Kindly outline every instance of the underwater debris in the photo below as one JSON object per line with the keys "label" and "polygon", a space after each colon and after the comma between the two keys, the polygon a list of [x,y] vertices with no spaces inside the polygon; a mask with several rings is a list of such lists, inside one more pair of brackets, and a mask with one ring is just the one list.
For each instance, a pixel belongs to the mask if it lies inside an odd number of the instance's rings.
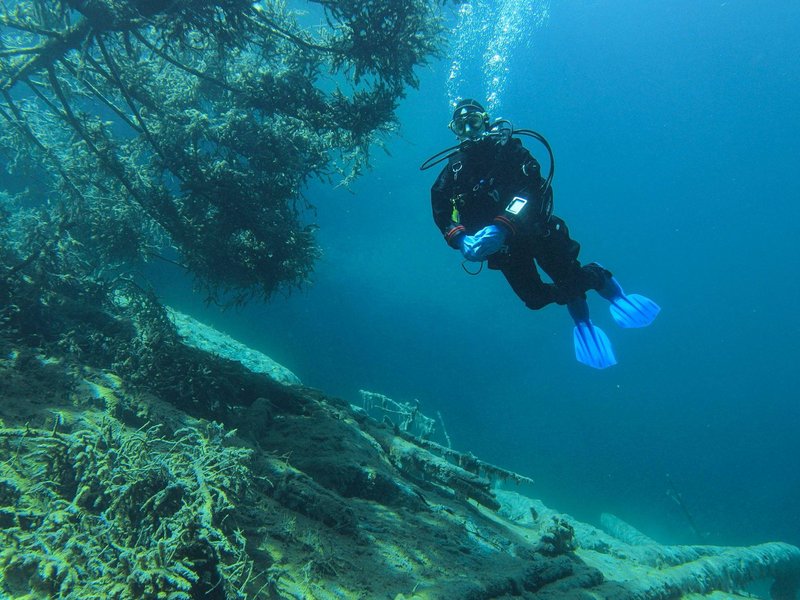
{"label": "underwater debris", "polygon": [[[552,537],[555,523],[571,529],[575,555],[603,573],[606,581],[603,585],[609,595],[601,597],[640,598],[663,600],[671,598],[690,598],[693,593],[707,597],[720,592],[727,598],[743,596],[754,597],[746,592],[749,584],[763,580],[772,581],[770,596],[773,600],[795,600],[800,590],[800,549],[788,544],[774,542],[747,547],[728,547],[704,545],[661,545],[616,516],[604,512],[601,518],[602,530],[549,509],[540,502],[510,491],[496,491],[496,495],[501,504],[500,514],[534,531],[533,536]],[[624,582],[624,594],[616,590],[617,582]],[[527,511],[536,512],[539,518],[532,518]]]}
{"label": "underwater debris", "polygon": [[382,394],[363,390],[358,390],[362,400],[362,407],[367,413],[380,421],[385,420],[398,430],[425,439],[429,438],[435,431],[435,420],[423,414],[420,410],[418,400],[413,404],[406,402],[398,402]]}
{"label": "underwater debris", "polygon": [[[421,413],[418,401],[414,404],[398,402],[382,394],[360,390],[363,410],[369,415],[392,428],[394,436],[387,438],[380,430],[370,429],[370,434],[387,453],[393,464],[407,476],[417,479],[427,485],[443,486],[491,508],[498,508],[497,503],[488,492],[495,481],[512,481],[517,484],[525,483],[534,484],[532,479],[481,461],[471,454],[459,452],[430,440],[435,430],[435,420]],[[445,436],[446,442],[450,443],[449,437]]]}
{"label": "underwater debris", "polygon": [[600,517],[600,525],[603,530],[615,538],[630,545],[639,546],[655,545],[656,542],[616,516],[609,513],[602,513]]}

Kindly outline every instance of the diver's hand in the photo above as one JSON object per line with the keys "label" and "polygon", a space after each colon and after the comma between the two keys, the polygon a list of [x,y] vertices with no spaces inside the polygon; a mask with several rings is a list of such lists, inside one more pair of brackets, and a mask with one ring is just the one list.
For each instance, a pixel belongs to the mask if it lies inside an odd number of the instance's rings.
{"label": "diver's hand", "polygon": [[476,262],[480,262],[484,259],[477,256],[474,250],[474,247],[476,243],[476,238],[473,236],[465,235],[461,241],[461,252],[465,259],[471,261]]}
{"label": "diver's hand", "polygon": [[490,225],[482,229],[472,236],[466,236],[462,242],[462,254],[467,260],[478,262],[485,260],[491,255],[495,253],[501,249],[505,242],[506,236],[506,232],[494,225]]}

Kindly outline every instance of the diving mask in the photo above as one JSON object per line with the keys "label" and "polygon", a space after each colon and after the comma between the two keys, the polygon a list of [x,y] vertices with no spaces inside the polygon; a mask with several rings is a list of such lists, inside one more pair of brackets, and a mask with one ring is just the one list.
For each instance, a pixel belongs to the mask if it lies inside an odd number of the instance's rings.
{"label": "diving mask", "polygon": [[487,112],[463,110],[458,114],[454,115],[453,119],[448,126],[454,134],[460,138],[476,139],[484,134],[488,118]]}

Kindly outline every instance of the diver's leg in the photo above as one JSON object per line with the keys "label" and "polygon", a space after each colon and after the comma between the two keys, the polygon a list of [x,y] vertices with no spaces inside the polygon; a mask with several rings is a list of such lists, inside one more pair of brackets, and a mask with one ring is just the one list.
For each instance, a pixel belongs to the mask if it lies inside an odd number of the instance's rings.
{"label": "diver's leg", "polygon": [[555,302],[565,304],[574,322],[573,338],[576,360],[593,368],[604,369],[617,363],[610,341],[605,333],[590,320],[589,308],[586,299],[586,290],[602,287],[611,274],[598,265],[581,266],[577,259],[581,246],[569,237],[568,229],[563,220],[554,216],[551,220],[548,235],[540,239],[536,249],[536,260],[542,268],[554,281]]}
{"label": "diver's leg", "polygon": [[502,266],[490,267],[500,269],[513,290],[529,309],[536,310],[540,309],[555,301],[554,286],[543,282],[537,269],[533,255],[527,252],[512,253],[505,258]]}
{"label": "diver's leg", "polygon": [[[552,217],[549,235],[541,239],[535,252],[537,261],[542,268],[555,282],[555,301],[562,304],[585,302],[585,292],[590,289],[597,290],[600,295],[611,303],[610,311],[615,322],[621,327],[630,328],[644,327],[652,323],[660,311],[660,306],[647,297],[639,294],[625,294],[621,286],[612,273],[597,263],[591,263],[581,267],[577,257],[581,246],[569,237],[569,232],[564,221],[557,217]],[[577,314],[588,314],[588,308],[581,307],[578,312],[572,311],[573,317]]]}
{"label": "diver's leg", "polygon": [[585,298],[585,293],[590,289],[601,289],[612,276],[610,272],[595,263],[582,266],[577,259],[580,249],[580,243],[570,238],[568,229],[564,221],[554,215],[550,221],[548,235],[539,238],[535,252],[536,260],[545,273],[552,279],[556,287],[555,294],[557,303],[566,304],[577,298]]}

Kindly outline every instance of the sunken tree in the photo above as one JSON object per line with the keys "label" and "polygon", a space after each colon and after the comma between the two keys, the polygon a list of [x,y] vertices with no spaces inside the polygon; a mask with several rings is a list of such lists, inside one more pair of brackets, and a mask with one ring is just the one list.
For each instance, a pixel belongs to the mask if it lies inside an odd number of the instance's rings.
{"label": "sunken tree", "polygon": [[317,254],[312,226],[304,216],[303,186],[313,176],[347,182],[366,166],[370,147],[395,126],[395,109],[408,85],[416,85],[414,69],[435,52],[441,29],[433,0],[308,0],[306,14],[292,12],[282,0],[219,0],[0,0],[0,193],[0,216],[4,232],[0,237],[0,276],[7,291],[11,278],[40,274],[98,282],[126,276],[151,256],[163,256],[184,266],[212,301],[239,303],[300,285],[307,279]]}

